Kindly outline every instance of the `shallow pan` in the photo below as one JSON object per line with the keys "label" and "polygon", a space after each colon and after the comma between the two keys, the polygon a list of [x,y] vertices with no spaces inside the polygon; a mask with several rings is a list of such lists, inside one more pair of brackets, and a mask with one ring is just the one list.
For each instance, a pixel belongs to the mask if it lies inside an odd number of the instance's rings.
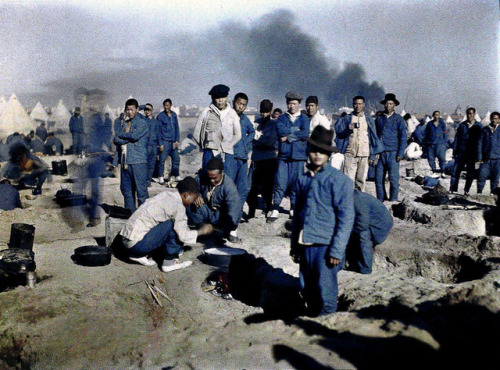
{"label": "shallow pan", "polygon": [[229,267],[232,258],[240,256],[247,254],[247,253],[244,249],[227,247],[215,247],[213,248],[209,248],[204,251],[203,262],[210,265],[220,267]]}
{"label": "shallow pan", "polygon": [[87,202],[87,198],[85,195],[77,194],[70,194],[72,195],[56,197],[56,201],[60,206],[64,208],[65,207],[78,206],[85,205]]}
{"label": "shallow pan", "polygon": [[71,257],[75,263],[84,266],[103,266],[108,265],[111,261],[111,249],[101,246],[90,245],[86,246],[79,247],[74,250],[74,255]]}

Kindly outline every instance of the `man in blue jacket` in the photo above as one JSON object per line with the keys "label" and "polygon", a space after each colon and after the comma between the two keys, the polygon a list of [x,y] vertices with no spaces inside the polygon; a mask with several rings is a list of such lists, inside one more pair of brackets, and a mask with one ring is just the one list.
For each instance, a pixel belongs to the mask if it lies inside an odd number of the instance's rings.
{"label": "man in blue jacket", "polygon": [[163,104],[164,110],[156,118],[159,123],[159,165],[158,165],[159,181],[160,185],[164,183],[165,160],[170,156],[172,161],[171,171],[168,178],[172,177],[179,181],[180,157],[178,151],[179,141],[180,143],[179,134],[179,125],[177,115],[174,111],[171,110],[172,104],[171,99],[164,99]]}
{"label": "man in blue jacket", "polygon": [[222,230],[226,239],[231,242],[236,242],[240,241],[237,235],[237,230],[241,217],[241,201],[235,185],[231,178],[224,173],[224,164],[220,158],[215,157],[207,161],[206,170],[196,178],[200,187],[200,195],[191,207],[187,209],[187,214],[190,225],[199,229],[206,224],[210,224]]}
{"label": "man in blue jacket", "polygon": [[[148,187],[150,186],[157,163],[158,150],[159,142],[159,124],[158,120],[153,117],[153,107],[151,103],[147,103],[144,108],[145,120],[149,126],[149,132],[147,148],[148,179]],[[159,179],[162,179],[161,175]]]}
{"label": "man in blue jacket", "polygon": [[378,159],[379,153],[383,152],[383,147],[377,136],[376,131],[375,124],[371,116],[365,113],[365,101],[363,96],[355,96],[353,99],[353,112],[340,118],[335,124],[336,140],[336,145],[345,156],[343,172],[354,182],[354,187],[359,190],[364,191],[369,167],[370,164],[375,164]]}
{"label": "man in blue jacket", "polygon": [[70,131],[72,135],[73,147],[73,154],[81,154],[83,148],[83,144],[84,128],[83,119],[81,115],[81,111],[80,107],[75,107],[74,115],[70,118],[69,127]]}
{"label": "man in blue jacket", "polygon": [[499,127],[500,119],[500,112],[494,112],[490,114],[490,124],[482,129],[477,151],[477,159],[480,163],[477,184],[477,190],[478,194],[482,193],[487,178],[490,178],[490,189],[492,194],[498,186],[500,177],[500,131]]}
{"label": "man in blue jacket", "polygon": [[[377,199],[381,201],[387,200],[392,201],[398,201],[400,169],[399,162],[403,159],[407,141],[407,134],[406,123],[401,115],[397,114],[393,109],[400,104],[395,95],[396,94],[388,93],[380,103],[384,105],[385,111],[377,117],[375,122],[378,138],[382,143],[384,150],[380,155],[376,168],[375,180]],[[390,186],[389,198],[387,195],[384,183],[386,173],[388,173]]]}
{"label": "man in blue jacket", "polygon": [[476,112],[475,108],[472,107],[467,109],[466,114],[467,120],[461,123],[456,132],[455,139],[453,143],[453,153],[454,163],[450,185],[450,192],[457,192],[461,173],[465,166],[467,172],[464,190],[465,195],[467,195],[472,185],[475,173],[475,165],[479,138],[483,127],[481,123],[475,121],[475,116]]}
{"label": "man in blue jacket", "polygon": [[[284,196],[292,190],[298,176],[303,170],[307,157],[306,151],[307,143],[306,141],[309,136],[309,127],[310,123],[307,115],[301,112],[300,108],[302,97],[298,92],[287,92],[286,97],[288,111],[280,115],[277,121],[278,149],[278,166],[275,179],[273,201],[273,209],[267,220],[270,223],[277,220],[279,213],[278,209]],[[294,207],[292,202],[290,215],[292,215]]]}
{"label": "man in blue jacket", "polygon": [[238,190],[242,204],[242,210],[248,193],[248,156],[252,148],[252,142],[255,134],[255,130],[253,125],[244,113],[248,103],[248,96],[244,93],[240,92],[235,95],[233,102],[233,108],[240,118],[241,134],[241,138],[233,147],[234,154],[226,153],[224,163],[225,172],[234,182]]}
{"label": "man in blue jacket", "polygon": [[321,126],[317,126],[308,140],[308,151],[309,163],[296,181],[294,193],[296,195],[295,212],[292,220],[291,255],[294,261],[300,264],[300,282],[308,312],[311,316],[324,315],[336,312],[338,291],[337,278],[337,273],[341,268],[345,258],[345,253],[354,222],[353,185],[351,180],[345,175],[329,165],[329,156],[338,149],[331,146],[334,132]]}
{"label": "man in blue jacket", "polygon": [[372,270],[373,251],[376,246],[382,244],[389,234],[393,224],[393,219],[390,213],[383,203],[371,195],[354,189],[354,201],[355,219],[353,228],[346,251],[346,259],[349,265],[349,269],[364,274],[370,274]]}
{"label": "man in blue jacket", "polygon": [[271,210],[274,183],[277,165],[278,138],[276,128],[277,122],[271,118],[273,104],[270,100],[266,99],[260,103],[260,118],[256,119],[257,126],[253,142],[252,159],[252,172],[251,188],[248,195],[247,201],[249,209],[247,219],[253,218],[258,205],[258,193],[261,192],[264,203],[264,215]]}
{"label": "man in blue jacket", "polygon": [[139,105],[136,99],[128,99],[125,105],[125,113],[127,118],[119,133],[114,137],[114,143],[120,147],[120,151],[119,160],[121,164],[121,174],[120,189],[124,197],[125,208],[129,209],[134,213],[136,209],[136,197],[139,207],[149,197],[147,185],[148,176],[147,155],[147,148],[149,128],[146,122],[138,116],[138,109]]}
{"label": "man in blue jacket", "polygon": [[112,135],[112,121],[111,121],[109,113],[105,113],[104,116],[104,120],[102,128],[102,140],[104,144],[104,146],[109,150],[107,151],[111,151],[112,145],[111,141]]}
{"label": "man in blue jacket", "polygon": [[48,132],[46,127],[45,126],[45,122],[42,122],[36,129],[36,136],[37,136],[43,141],[45,141],[48,135]]}
{"label": "man in blue jacket", "polygon": [[433,111],[433,120],[428,122],[425,128],[424,140],[424,144],[427,149],[427,159],[432,171],[437,173],[436,164],[436,158],[438,159],[440,171],[442,173],[442,177],[445,177],[444,170],[446,162],[445,154],[446,156],[447,134],[447,128],[445,122],[440,116],[440,111]]}

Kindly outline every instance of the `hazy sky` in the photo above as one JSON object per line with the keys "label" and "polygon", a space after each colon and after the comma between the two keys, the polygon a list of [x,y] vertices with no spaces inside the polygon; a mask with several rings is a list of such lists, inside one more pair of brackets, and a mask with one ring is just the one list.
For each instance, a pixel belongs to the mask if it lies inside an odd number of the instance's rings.
{"label": "hazy sky", "polygon": [[[0,1],[0,94],[8,98],[14,91],[26,107],[33,106],[38,99],[45,105],[54,105],[62,97],[69,108],[74,105],[72,92],[78,87],[103,88],[109,91],[111,106],[121,105],[130,94],[142,103],[151,102],[158,108],[164,98],[170,97],[177,103],[204,105],[208,103],[208,91],[213,84],[224,83],[231,87],[231,92],[248,91],[251,106],[257,106],[259,100],[269,97],[278,105],[284,106],[284,94],[291,89],[301,89],[304,95],[315,94],[326,104],[327,99],[350,100],[352,90],[380,84],[387,92],[394,92],[407,110],[428,113],[435,109],[451,112],[458,106],[476,106],[480,113],[499,109],[499,0],[386,1],[374,0],[352,1],[330,0],[252,0],[245,3],[228,0],[169,1],[151,0],[146,1],[102,0],[96,2],[43,0],[29,1]],[[352,65],[361,66],[352,77],[353,86],[339,85],[339,81],[350,81]]]}

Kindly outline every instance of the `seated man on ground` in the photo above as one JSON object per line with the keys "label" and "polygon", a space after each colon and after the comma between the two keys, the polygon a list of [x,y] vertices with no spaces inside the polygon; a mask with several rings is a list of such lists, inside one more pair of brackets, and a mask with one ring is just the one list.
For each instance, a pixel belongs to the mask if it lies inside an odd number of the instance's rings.
{"label": "seated man on ground", "polygon": [[18,190],[11,185],[9,180],[5,178],[0,178],[0,210],[7,211],[12,210],[16,208],[22,208],[22,203],[21,205],[20,196]]}
{"label": "seated man on ground", "polygon": [[129,250],[129,260],[148,266],[154,265],[155,261],[148,257],[152,252],[159,252],[163,260],[161,270],[165,272],[176,270],[191,265],[192,261],[179,262],[179,257],[182,252],[182,248],[177,241],[187,244],[194,244],[198,236],[212,233],[212,227],[209,223],[197,230],[190,230],[187,224],[186,207],[190,206],[199,197],[198,190],[198,185],[195,179],[191,177],[187,177],[178,183],[176,191],[165,191],[147,200],[132,214],[127,223],[120,232],[124,246]]}
{"label": "seated man on ground", "polygon": [[189,223],[198,229],[206,224],[210,224],[223,231],[223,237],[227,238],[229,242],[236,242],[240,241],[237,235],[237,228],[241,219],[241,203],[238,191],[234,183],[229,176],[226,176],[224,172],[224,165],[221,159],[217,158],[212,158],[207,163],[205,172],[201,173],[197,179],[199,183],[201,196],[196,199],[191,207],[187,211]]}
{"label": "seated man on ground", "polygon": [[18,184],[19,187],[23,188],[27,186],[34,186],[33,195],[37,195],[42,194],[42,186],[47,177],[47,165],[40,159],[31,153],[30,153],[28,148],[22,143],[16,143],[10,147],[9,154],[11,159],[2,171],[3,176]]}

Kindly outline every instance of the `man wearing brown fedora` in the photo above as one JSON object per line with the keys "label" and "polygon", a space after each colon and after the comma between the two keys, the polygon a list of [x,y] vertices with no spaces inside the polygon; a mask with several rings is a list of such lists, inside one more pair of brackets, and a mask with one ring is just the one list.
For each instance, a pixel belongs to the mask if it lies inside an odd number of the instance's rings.
{"label": "man wearing brown fedora", "polygon": [[[388,93],[380,103],[385,106],[384,112],[376,117],[375,124],[378,137],[384,146],[384,150],[380,155],[379,161],[376,166],[375,180],[377,199],[382,201],[386,200],[393,201],[398,201],[400,169],[399,163],[404,157],[407,141],[407,134],[406,123],[402,116],[395,112],[395,107],[400,104],[394,93]],[[384,177],[388,174],[390,187],[388,198],[384,184]]]}
{"label": "man wearing brown fedora", "polygon": [[295,211],[292,220],[291,255],[294,261],[300,264],[301,285],[308,312],[311,316],[325,315],[336,311],[338,290],[337,273],[341,268],[345,257],[345,251],[352,229],[354,221],[353,186],[352,181],[345,175],[329,165],[330,154],[340,151],[331,145],[334,132],[318,125],[307,140],[308,163],[297,179],[292,195],[295,199]]}

